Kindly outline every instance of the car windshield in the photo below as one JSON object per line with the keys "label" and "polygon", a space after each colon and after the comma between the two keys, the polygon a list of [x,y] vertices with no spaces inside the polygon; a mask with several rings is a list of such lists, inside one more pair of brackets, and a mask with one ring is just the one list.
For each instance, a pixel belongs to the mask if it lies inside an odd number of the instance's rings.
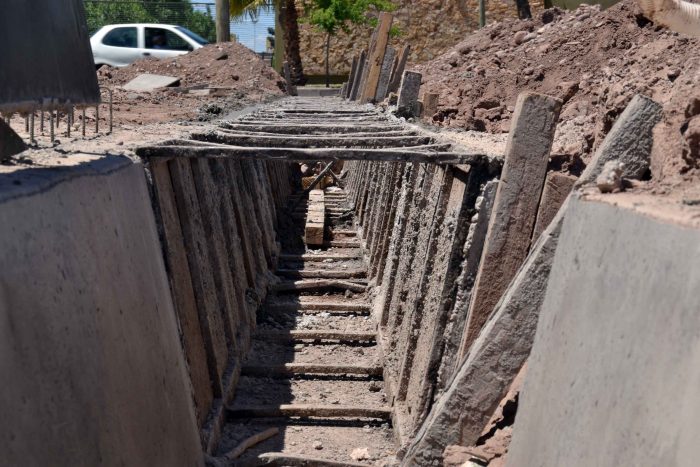
{"label": "car windshield", "polygon": [[196,42],[201,45],[206,45],[209,43],[208,41],[197,34],[183,27],[177,26],[176,25],[176,29],[185,34]]}

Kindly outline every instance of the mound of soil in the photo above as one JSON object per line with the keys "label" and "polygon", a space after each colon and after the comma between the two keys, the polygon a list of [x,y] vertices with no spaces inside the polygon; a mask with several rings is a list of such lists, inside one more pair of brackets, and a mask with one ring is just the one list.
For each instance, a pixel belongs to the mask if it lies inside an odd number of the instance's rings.
{"label": "mound of soil", "polygon": [[[241,107],[282,95],[285,83],[274,70],[250,49],[238,43],[211,44],[184,55],[168,59],[145,58],[123,68],[102,67],[97,71],[100,86],[114,90],[115,123],[142,124],[177,120],[210,119]],[[121,86],[143,73],[166,75],[182,78],[178,87],[160,89],[145,93],[136,93],[123,90]],[[219,88],[216,97],[184,92],[183,89],[197,87]],[[103,92],[103,103],[108,100]]]}
{"label": "mound of soil", "polygon": [[438,111],[431,119],[438,125],[495,133],[508,131],[517,96],[524,91],[534,91],[557,96],[565,101],[552,153],[552,159],[560,162],[563,170],[577,175],[631,98],[638,93],[651,97],[664,106],[664,120],[656,127],[651,172],[657,191],[664,192],[699,179],[698,161],[700,146],[700,40],[684,37],[656,26],[643,16],[633,0],[626,0],[602,12],[599,7],[583,5],[571,13],[551,8],[534,20],[524,21],[515,20],[492,24],[476,32],[434,61],[414,68],[423,74],[423,89],[440,95]]}

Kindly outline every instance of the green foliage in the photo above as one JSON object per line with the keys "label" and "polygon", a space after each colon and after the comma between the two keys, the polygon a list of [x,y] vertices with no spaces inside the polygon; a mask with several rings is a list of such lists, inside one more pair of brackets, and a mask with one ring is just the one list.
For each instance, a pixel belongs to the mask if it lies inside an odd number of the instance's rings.
{"label": "green foliage", "polygon": [[272,7],[268,0],[230,0],[230,14],[233,19],[242,19],[246,17],[253,19],[262,11],[269,11]]}
{"label": "green foliage", "polygon": [[[393,11],[397,8],[395,4],[389,0],[304,0],[304,19],[315,26],[320,30],[332,36],[340,30],[347,32],[351,25],[363,25],[376,26],[377,22],[376,15],[370,15],[371,12],[388,11]],[[398,34],[398,29],[393,32]]]}
{"label": "green foliage", "polygon": [[156,0],[134,1],[110,1],[84,0],[88,29],[91,34],[95,32],[104,25],[124,23],[157,23],[178,25],[187,28],[212,42],[216,40],[215,23],[213,17],[213,12],[208,6],[206,11],[196,11],[188,0]]}

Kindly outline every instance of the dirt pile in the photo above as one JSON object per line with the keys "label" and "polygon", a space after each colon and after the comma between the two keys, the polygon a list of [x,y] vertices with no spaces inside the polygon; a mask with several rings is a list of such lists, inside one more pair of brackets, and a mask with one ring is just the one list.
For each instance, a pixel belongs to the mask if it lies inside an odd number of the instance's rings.
{"label": "dirt pile", "polygon": [[[123,68],[115,68],[104,66],[98,70],[98,79],[101,87],[113,89],[115,106],[115,122],[141,124],[166,121],[211,118],[242,106],[263,101],[282,94],[283,82],[278,74],[252,51],[241,44],[232,43],[212,44],[184,55],[168,59],[145,58]],[[159,89],[149,93],[136,93],[123,90],[121,86],[143,73],[167,75],[181,78],[179,87]],[[216,94],[203,95],[201,91],[185,92],[195,88],[217,88]],[[103,101],[107,102],[107,96],[104,92]]]}
{"label": "dirt pile", "polygon": [[416,67],[423,75],[423,90],[440,94],[440,105],[432,120],[439,125],[494,133],[507,132],[518,93],[529,90],[557,96],[565,101],[551,157],[563,170],[577,175],[631,98],[639,92],[664,105],[664,121],[656,128],[651,173],[655,190],[662,193],[700,178],[698,166],[700,115],[700,40],[688,38],[656,27],[646,19],[633,1],[625,0],[602,13],[597,7],[583,5],[571,13],[552,8],[533,20],[496,23],[478,31],[432,62]]}

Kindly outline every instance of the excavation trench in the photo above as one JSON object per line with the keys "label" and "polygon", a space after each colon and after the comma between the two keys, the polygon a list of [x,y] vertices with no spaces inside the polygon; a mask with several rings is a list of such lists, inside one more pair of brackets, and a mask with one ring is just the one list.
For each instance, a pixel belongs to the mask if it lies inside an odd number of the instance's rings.
{"label": "excavation trench", "polygon": [[[151,173],[153,198],[191,380],[202,441],[212,463],[267,462],[288,465],[307,459],[317,463],[336,462],[342,465],[390,463],[416,432],[454,365],[458,329],[449,325],[458,320],[452,306],[465,285],[458,280],[466,259],[479,253],[464,248],[485,182],[497,175],[499,164],[482,154],[462,152],[431,134],[387,116],[375,109],[330,98],[284,100],[218,125],[214,130],[137,149]],[[313,177],[301,181],[299,162],[333,163],[335,187],[308,186]]]}

